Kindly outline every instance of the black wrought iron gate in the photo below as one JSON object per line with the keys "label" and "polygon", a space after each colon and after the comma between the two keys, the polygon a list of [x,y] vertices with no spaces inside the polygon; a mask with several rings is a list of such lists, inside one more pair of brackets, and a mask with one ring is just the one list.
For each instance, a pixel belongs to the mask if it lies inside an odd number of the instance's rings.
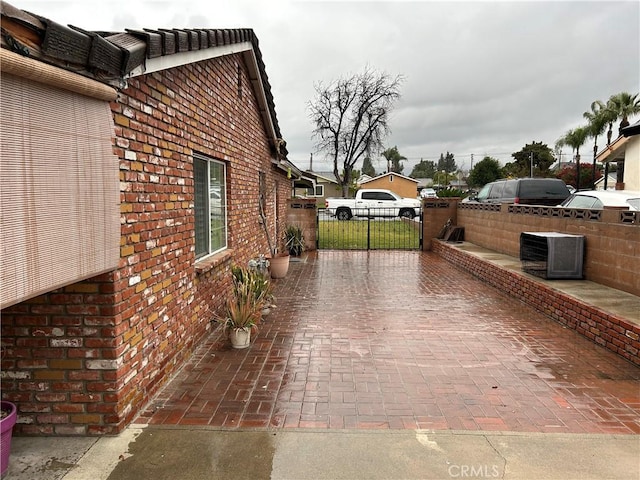
{"label": "black wrought iron gate", "polygon": [[317,232],[316,245],[318,249],[387,250],[418,250],[422,248],[422,210],[413,218],[391,216],[393,211],[379,208],[371,209],[364,215],[347,219],[341,219],[330,215],[326,209],[319,208],[317,216]]}

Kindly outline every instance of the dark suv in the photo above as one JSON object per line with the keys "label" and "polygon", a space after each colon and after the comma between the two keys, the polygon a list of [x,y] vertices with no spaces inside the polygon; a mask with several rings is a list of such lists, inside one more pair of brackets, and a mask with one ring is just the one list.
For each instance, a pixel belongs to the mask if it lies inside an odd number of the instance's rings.
{"label": "dark suv", "polygon": [[502,180],[498,180],[485,185],[474,198],[470,198],[470,201],[485,203],[511,203],[529,205],[540,205],[557,206],[570,196],[570,192],[564,182],[560,179],[544,178],[522,178],[524,179]]}

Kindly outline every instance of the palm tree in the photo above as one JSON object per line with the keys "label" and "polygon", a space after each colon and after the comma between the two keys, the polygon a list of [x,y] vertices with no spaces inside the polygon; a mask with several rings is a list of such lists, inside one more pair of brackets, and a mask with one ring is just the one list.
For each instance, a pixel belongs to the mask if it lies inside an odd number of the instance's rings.
{"label": "palm tree", "polygon": [[381,154],[387,161],[387,173],[391,173],[390,172],[402,174],[403,166],[402,161],[407,159],[399,153],[397,146],[393,146],[395,147],[385,150]]}
{"label": "palm tree", "polygon": [[606,111],[606,107],[604,103],[598,100],[591,103],[591,112],[584,112],[583,117],[589,122],[587,127],[589,131],[589,136],[594,138],[592,173],[592,188],[595,189],[596,167],[596,160],[598,148],[597,145],[597,139],[599,135],[603,134],[609,121],[609,117]]}
{"label": "palm tree", "polygon": [[640,100],[637,94],[632,95],[626,92],[622,92],[611,96],[607,103],[606,109],[608,110],[609,126],[609,130],[608,134],[609,138],[608,143],[610,143],[611,132],[612,123],[620,118],[619,131],[620,136],[621,134],[620,130],[629,125],[629,117],[638,113],[640,113]]}
{"label": "palm tree", "polygon": [[589,134],[589,128],[585,126],[570,130],[555,143],[557,147],[569,146],[575,151],[576,167],[576,189],[580,190],[580,158],[579,149],[585,142]]}

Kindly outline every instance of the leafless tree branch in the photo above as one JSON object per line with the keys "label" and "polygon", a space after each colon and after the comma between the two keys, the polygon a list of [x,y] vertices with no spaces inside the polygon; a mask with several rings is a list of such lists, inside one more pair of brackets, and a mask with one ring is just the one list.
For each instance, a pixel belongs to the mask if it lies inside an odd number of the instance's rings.
{"label": "leafless tree branch", "polygon": [[[316,95],[315,101],[309,102],[310,117],[315,125],[313,136],[318,151],[325,151],[333,161],[334,173],[342,187],[343,195],[347,195],[354,167],[364,156],[381,149],[383,140],[389,132],[388,118],[394,102],[400,98],[400,86],[404,79],[399,75],[395,77],[366,68],[364,72],[334,81],[327,85],[320,83],[315,85]],[[342,163],[342,172],[337,168]]]}

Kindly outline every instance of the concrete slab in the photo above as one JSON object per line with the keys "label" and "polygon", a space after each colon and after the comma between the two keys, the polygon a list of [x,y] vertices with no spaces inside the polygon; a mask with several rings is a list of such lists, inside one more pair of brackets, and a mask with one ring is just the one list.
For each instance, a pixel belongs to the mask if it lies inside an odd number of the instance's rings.
{"label": "concrete slab", "polygon": [[10,480],[59,480],[75,466],[78,462],[97,442],[98,438],[74,437],[17,437],[13,436],[11,444],[11,454],[8,468],[5,479]]}
{"label": "concrete slab", "polygon": [[132,427],[119,436],[99,439],[19,439],[6,480],[40,479],[89,480],[153,480],[268,479],[277,480],[418,479],[478,478],[527,479],[625,479],[640,478],[640,437],[628,435],[557,434],[494,432],[403,430],[258,430],[252,431],[150,426],[142,428]]}

